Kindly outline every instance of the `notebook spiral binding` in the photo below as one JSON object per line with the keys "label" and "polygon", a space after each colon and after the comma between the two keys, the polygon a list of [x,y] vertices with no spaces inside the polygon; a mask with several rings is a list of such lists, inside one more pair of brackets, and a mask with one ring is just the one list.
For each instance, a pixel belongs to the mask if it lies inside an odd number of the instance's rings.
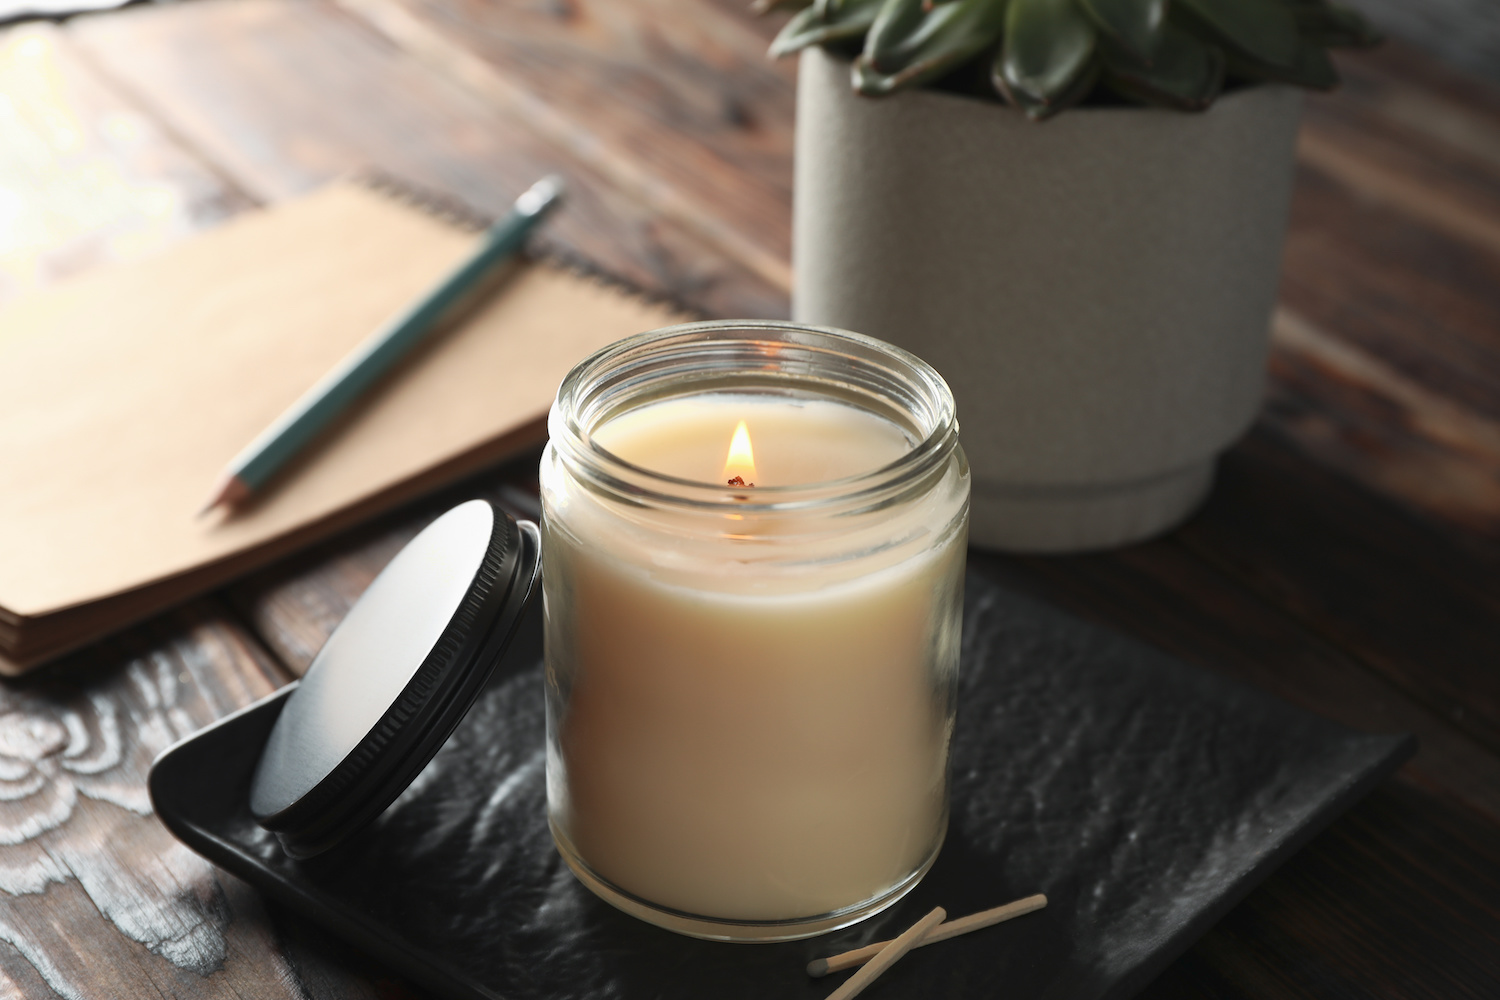
{"label": "notebook spiral binding", "polygon": [[[613,289],[649,304],[664,306],[682,315],[684,323],[712,318],[701,309],[668,292],[646,288],[605,268],[576,250],[542,237],[533,237],[525,253],[528,258],[554,266],[602,286]],[[494,224],[495,218],[455,196],[420,185],[377,168],[367,167],[353,173],[348,179],[371,190],[413,207],[466,232],[479,232]]]}

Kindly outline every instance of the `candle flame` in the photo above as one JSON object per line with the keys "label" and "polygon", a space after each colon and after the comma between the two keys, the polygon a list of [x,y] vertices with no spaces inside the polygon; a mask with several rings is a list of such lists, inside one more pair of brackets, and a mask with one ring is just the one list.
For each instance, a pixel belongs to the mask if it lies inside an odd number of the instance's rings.
{"label": "candle flame", "polygon": [[741,420],[734,431],[729,448],[724,469],[724,478],[728,485],[753,486],[756,472],[752,446],[746,421]]}

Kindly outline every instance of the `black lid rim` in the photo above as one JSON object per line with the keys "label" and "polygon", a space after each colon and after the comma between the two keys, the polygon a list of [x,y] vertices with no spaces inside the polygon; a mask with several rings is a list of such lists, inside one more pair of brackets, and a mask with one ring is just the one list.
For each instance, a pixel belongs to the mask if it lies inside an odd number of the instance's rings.
{"label": "black lid rim", "polygon": [[487,550],[463,600],[424,661],[378,723],[328,775],[303,796],[275,814],[256,817],[262,826],[275,833],[289,857],[302,860],[328,850],[377,816],[398,797],[447,740],[492,675],[534,589],[540,563],[539,534],[531,522],[518,523],[493,504],[494,522]]}
{"label": "black lid rim", "polygon": [[[475,668],[464,673],[464,683],[432,717],[413,750],[394,763],[380,783],[373,783],[368,795],[349,798],[347,808],[303,830],[277,832],[277,837],[287,855],[296,860],[305,860],[323,853],[354,834],[376,818],[398,798],[441,748],[466,715],[503,658],[503,653],[520,621],[527,600],[508,600],[492,625],[475,662]],[[536,562],[530,562],[534,572],[524,576],[527,596],[534,585]],[[523,546],[534,546],[524,532],[537,530],[528,522],[522,522]]]}
{"label": "black lid rim", "polygon": [[408,725],[457,678],[462,654],[477,634],[487,631],[484,613],[495,614],[513,585],[519,549],[510,519],[492,507],[492,527],[485,553],[459,605],[425,658],[383,715],[367,733],[323,779],[289,805],[274,813],[255,816],[260,824],[271,831],[295,830],[315,825],[347,799],[352,787],[371,773],[380,771],[387,750],[404,735],[414,732]]}

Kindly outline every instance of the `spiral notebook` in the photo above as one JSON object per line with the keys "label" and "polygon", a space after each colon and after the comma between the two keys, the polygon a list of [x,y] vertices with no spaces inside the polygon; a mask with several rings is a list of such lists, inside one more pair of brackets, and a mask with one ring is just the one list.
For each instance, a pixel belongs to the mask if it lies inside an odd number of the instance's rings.
{"label": "spiral notebook", "polygon": [[431,286],[471,248],[475,221],[392,185],[349,181],[230,223],[149,260],[92,273],[20,300],[0,313],[0,673],[18,674],[411,498],[538,445],[545,438],[545,416],[561,378],[579,359],[616,338],[684,320],[683,314],[576,268],[542,259],[517,263],[490,298],[456,328],[437,334],[280,476],[262,498],[231,516],[195,517],[225,463],[378,324]]}

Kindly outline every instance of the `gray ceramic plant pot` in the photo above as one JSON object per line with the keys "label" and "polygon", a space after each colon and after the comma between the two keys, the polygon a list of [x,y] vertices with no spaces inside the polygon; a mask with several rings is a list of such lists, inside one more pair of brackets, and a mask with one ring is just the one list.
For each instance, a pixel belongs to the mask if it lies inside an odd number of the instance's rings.
{"label": "gray ceramic plant pot", "polygon": [[1290,193],[1300,91],[1266,84],[1229,93],[1201,115],[1136,107],[1074,108],[1040,125],[997,103],[921,89],[875,100],[851,93],[848,64],[815,48],[802,54],[796,130],[793,315],[797,321],[856,330],[904,346],[935,366],[952,384],[973,476],[971,540],[979,546],[1012,551],[1063,552],[1119,545],[1165,531],[1193,512],[1210,490],[1217,455],[1246,430],[1259,408]]}

